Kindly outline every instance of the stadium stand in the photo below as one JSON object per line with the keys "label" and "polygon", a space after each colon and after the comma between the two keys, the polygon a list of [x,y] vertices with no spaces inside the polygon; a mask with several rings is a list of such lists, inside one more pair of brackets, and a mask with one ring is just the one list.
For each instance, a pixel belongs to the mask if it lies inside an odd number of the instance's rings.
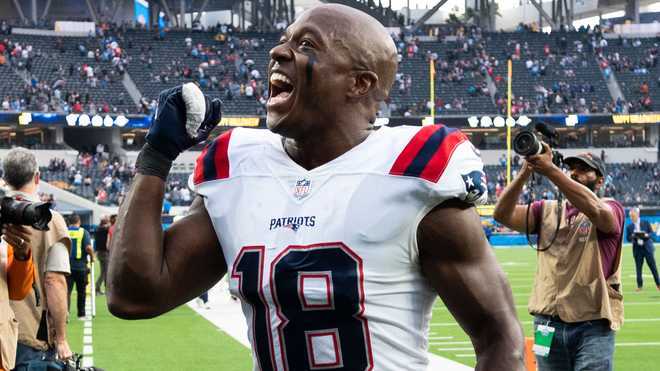
{"label": "stadium stand", "polygon": [[618,81],[627,99],[629,112],[655,111],[660,110],[660,77],[658,73],[658,58],[660,57],[657,40],[653,39],[627,39],[619,38],[609,42],[607,46],[602,49],[602,57],[606,59],[615,72]]}
{"label": "stadium stand", "polygon": [[[512,109],[512,113],[594,113],[604,111],[611,103],[610,95],[595,58],[590,52],[588,33],[570,32],[561,32],[549,36],[541,33],[525,32],[503,33],[488,34],[487,51],[493,55],[500,55],[504,61],[510,56],[513,61],[513,93],[516,98]],[[501,113],[506,108],[501,99],[497,102]],[[505,76],[505,67],[503,62],[502,68],[497,72]]]}
{"label": "stadium stand", "polygon": [[189,81],[198,81],[203,90],[211,96],[223,99],[223,112],[228,115],[265,115],[265,98],[267,91],[266,73],[268,58],[268,51],[279,37],[279,34],[255,34],[243,33],[239,35],[223,34],[208,32],[193,33],[170,31],[165,39],[154,39],[153,34],[139,31],[128,31],[126,36],[129,58],[128,71],[148,101],[156,99],[159,92],[167,88]]}
{"label": "stadium stand", "polygon": [[[633,163],[607,163],[608,175],[605,180],[605,188],[602,196],[613,197],[626,206],[640,205],[655,206],[660,206],[660,166],[656,163],[651,163],[636,159]],[[491,165],[485,167],[488,183],[489,203],[495,203],[506,183],[506,167],[501,165]],[[526,186],[519,202],[526,203],[531,199],[555,199],[557,194],[555,189],[545,177],[536,176],[532,190]],[[512,169],[512,174],[516,174],[520,167],[515,165]]]}
{"label": "stadium stand", "polygon": [[121,81],[123,72],[121,48],[114,38],[50,37],[12,34],[0,42],[6,50],[7,67],[13,74],[22,77],[11,81],[10,98],[20,98],[20,109],[27,109],[36,111],[73,112],[135,112],[133,104]]}
{"label": "stadium stand", "polygon": [[[106,152],[94,154],[80,153],[77,157],[75,163],[69,164],[63,159],[53,158],[47,167],[40,167],[41,179],[102,205],[117,205],[121,203],[127,192],[135,173],[134,164],[127,164],[118,157],[112,156]],[[189,205],[193,199],[187,185],[189,173],[173,173],[169,176],[166,186],[166,197],[174,206]]]}

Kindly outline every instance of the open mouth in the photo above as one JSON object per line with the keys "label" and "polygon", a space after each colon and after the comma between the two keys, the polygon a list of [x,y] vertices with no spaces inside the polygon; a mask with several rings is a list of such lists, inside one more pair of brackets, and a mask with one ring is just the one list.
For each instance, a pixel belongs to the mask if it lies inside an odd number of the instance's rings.
{"label": "open mouth", "polygon": [[293,82],[289,78],[283,74],[278,72],[273,72],[270,77],[269,81],[270,85],[270,96],[267,105],[270,107],[282,105],[287,103],[292,95],[294,88]]}

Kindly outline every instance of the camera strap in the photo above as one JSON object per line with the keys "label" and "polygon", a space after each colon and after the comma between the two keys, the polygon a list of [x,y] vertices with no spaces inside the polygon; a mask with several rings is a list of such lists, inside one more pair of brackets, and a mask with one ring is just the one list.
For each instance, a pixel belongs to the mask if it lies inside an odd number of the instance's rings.
{"label": "camera strap", "polygon": [[[544,247],[540,247],[541,242],[539,237],[537,240],[537,246],[535,247],[530,238],[529,221],[531,206],[533,201],[531,196],[533,195],[534,184],[536,175],[532,173],[530,189],[530,196],[527,204],[525,224],[526,228],[526,238],[529,246],[534,250],[542,252],[548,250],[552,245],[555,241],[557,237],[561,222],[562,212],[562,194],[558,192],[557,203],[558,210],[557,213],[557,219],[555,232],[553,237],[551,241],[548,245]],[[537,225],[537,230],[539,229]]]}

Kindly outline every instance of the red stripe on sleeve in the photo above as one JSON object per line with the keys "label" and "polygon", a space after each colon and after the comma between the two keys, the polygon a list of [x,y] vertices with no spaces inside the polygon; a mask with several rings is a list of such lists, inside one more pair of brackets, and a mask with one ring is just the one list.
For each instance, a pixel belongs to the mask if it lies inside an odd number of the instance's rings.
{"label": "red stripe on sleeve", "polygon": [[426,166],[420,175],[420,177],[432,182],[437,182],[444,172],[450,160],[453,153],[458,146],[460,144],[468,140],[467,136],[458,130],[451,133],[445,137],[440,146]]}
{"label": "red stripe on sleeve", "polygon": [[196,164],[193,177],[193,181],[196,186],[204,181],[204,159],[207,154],[209,148],[212,143],[208,143],[204,148],[201,153],[196,160]]}
{"label": "red stripe on sleeve", "polygon": [[390,171],[390,174],[395,175],[403,175],[410,164],[414,159],[428,139],[441,127],[437,125],[430,125],[424,127],[416,133],[397,158],[394,163]]}
{"label": "red stripe on sleeve", "polygon": [[231,135],[234,130],[229,130],[220,135],[216,140],[218,141],[214,161],[216,169],[216,179],[224,179],[229,177],[230,165],[228,155],[228,148],[230,140]]}

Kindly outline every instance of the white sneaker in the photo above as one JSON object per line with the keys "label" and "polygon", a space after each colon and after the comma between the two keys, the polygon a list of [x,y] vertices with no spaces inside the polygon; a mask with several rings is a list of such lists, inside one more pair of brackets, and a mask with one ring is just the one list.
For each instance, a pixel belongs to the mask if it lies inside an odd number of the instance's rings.
{"label": "white sneaker", "polygon": [[195,298],[196,303],[199,308],[201,308],[203,305],[204,304],[202,299],[201,298],[197,298],[196,300]]}

